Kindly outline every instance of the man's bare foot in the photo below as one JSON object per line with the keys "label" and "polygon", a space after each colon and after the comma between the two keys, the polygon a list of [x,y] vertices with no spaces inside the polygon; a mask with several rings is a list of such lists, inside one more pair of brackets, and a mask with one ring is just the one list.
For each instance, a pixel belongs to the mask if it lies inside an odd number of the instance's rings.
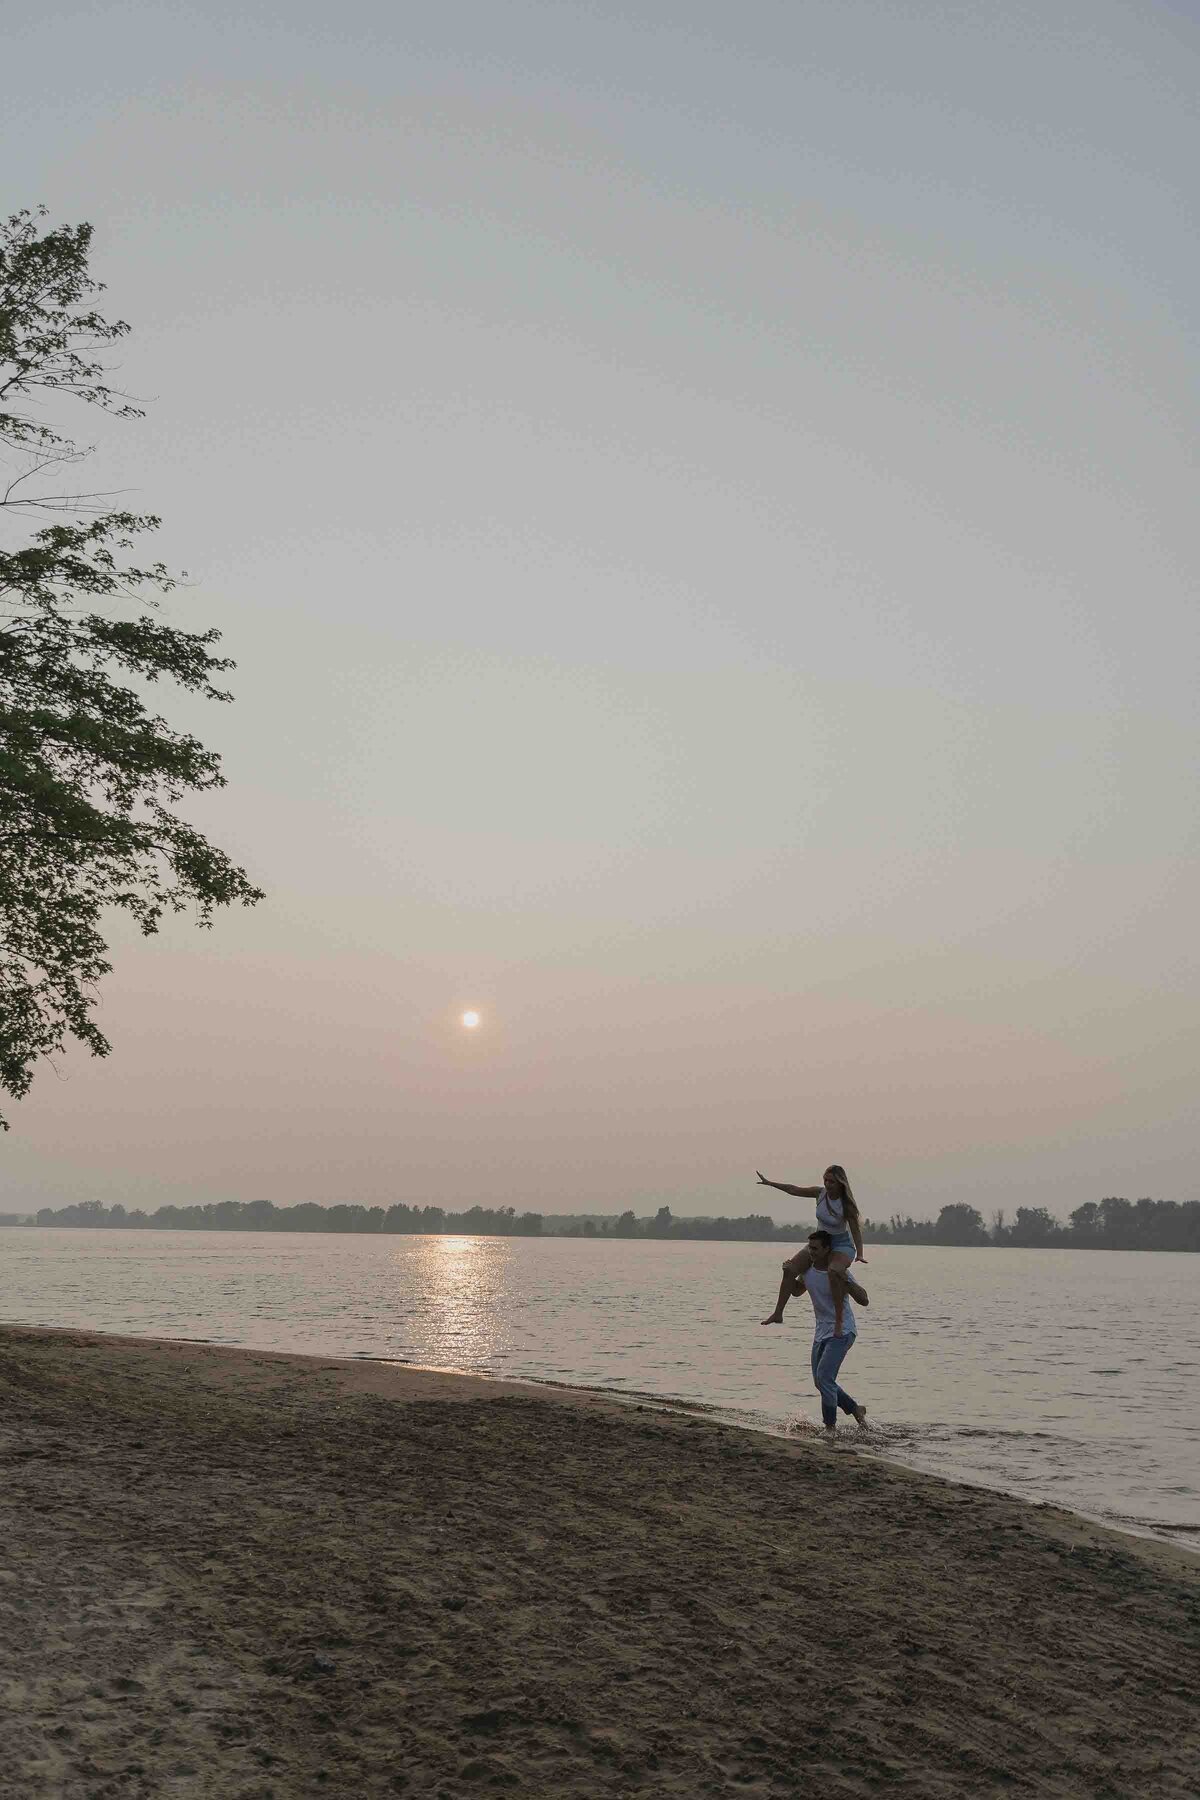
{"label": "man's bare foot", "polygon": [[778,1324],[783,1324],[783,1313],[777,1310],[759,1322],[763,1325]]}
{"label": "man's bare foot", "polygon": [[824,1426],[823,1429],[824,1435],[827,1441],[833,1441],[837,1435],[837,1428],[836,1424]]}
{"label": "man's bare foot", "polygon": [[867,1422],[866,1417],[867,1409],[865,1405],[860,1404],[853,1408],[853,1415],[857,1423],[861,1427],[866,1428]]}

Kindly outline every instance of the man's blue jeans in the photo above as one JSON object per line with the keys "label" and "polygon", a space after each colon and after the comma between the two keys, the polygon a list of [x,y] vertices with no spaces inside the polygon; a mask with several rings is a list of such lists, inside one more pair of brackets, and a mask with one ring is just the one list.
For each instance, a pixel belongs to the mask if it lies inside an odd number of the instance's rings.
{"label": "man's blue jeans", "polygon": [[812,1350],[812,1370],[814,1382],[821,1395],[823,1425],[830,1427],[835,1424],[838,1409],[852,1415],[857,1404],[837,1383],[837,1373],[854,1343],[856,1334],[848,1333],[815,1341]]}

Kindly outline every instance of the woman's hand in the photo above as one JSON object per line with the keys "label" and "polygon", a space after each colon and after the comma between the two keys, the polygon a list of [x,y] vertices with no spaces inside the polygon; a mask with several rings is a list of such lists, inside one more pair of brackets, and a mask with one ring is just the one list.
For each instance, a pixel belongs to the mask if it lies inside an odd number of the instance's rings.
{"label": "woman's hand", "polygon": [[854,1259],[855,1263],[861,1263],[866,1265],[867,1259],[861,1250],[856,1253],[856,1255]]}
{"label": "woman's hand", "polygon": [[773,1185],[761,1172],[756,1170],[757,1179],[760,1184],[767,1185]]}

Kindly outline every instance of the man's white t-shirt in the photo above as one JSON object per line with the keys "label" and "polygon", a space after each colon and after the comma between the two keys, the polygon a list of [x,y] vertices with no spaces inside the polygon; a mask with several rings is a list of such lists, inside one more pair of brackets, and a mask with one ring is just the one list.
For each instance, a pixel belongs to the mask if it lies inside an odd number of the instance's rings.
{"label": "man's white t-shirt", "polygon": [[[836,1335],[835,1305],[828,1273],[811,1267],[804,1274],[805,1287],[812,1302],[815,1318],[814,1341],[819,1342]],[[856,1335],[856,1324],[849,1296],[845,1296],[842,1309],[842,1335]]]}

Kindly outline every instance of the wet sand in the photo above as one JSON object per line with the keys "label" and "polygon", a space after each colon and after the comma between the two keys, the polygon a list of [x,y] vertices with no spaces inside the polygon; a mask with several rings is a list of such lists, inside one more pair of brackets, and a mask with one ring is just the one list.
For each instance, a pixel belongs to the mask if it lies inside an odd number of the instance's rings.
{"label": "wet sand", "polygon": [[788,1442],[593,1396],[364,1363],[2,1326],[0,1334],[0,1792],[17,1800],[288,1800],[305,1795],[462,1797],[503,1789],[529,1800],[598,1800],[607,1796],[864,1796],[886,1788],[916,1796],[1194,1796],[1200,1789],[1200,1558],[985,1492],[946,1484],[807,1440]]}

